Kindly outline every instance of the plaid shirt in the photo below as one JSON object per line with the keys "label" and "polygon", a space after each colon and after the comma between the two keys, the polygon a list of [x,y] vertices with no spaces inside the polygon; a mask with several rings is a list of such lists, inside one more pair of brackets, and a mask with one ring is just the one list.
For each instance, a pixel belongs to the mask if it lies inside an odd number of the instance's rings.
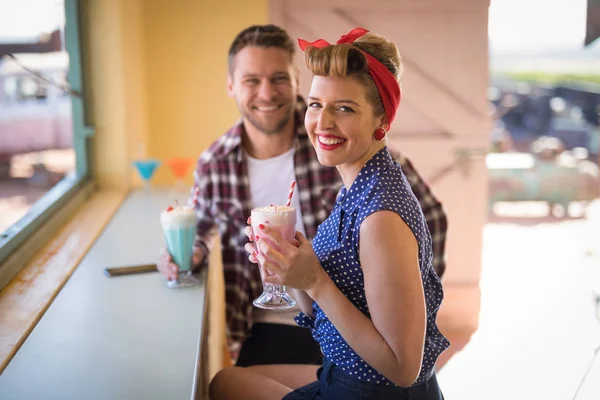
{"label": "plaid shirt", "polygon": [[443,276],[446,267],[445,260],[445,246],[448,224],[446,215],[442,205],[433,194],[429,187],[423,180],[413,166],[409,159],[402,155],[389,150],[401,167],[421,207],[432,238],[433,261],[432,261],[433,267],[439,277]]}
{"label": "plaid shirt", "polygon": [[[244,232],[252,206],[251,201],[246,156],[241,144],[244,131],[244,124],[240,121],[214,143],[200,156],[194,176],[195,184],[200,190],[196,204],[197,218],[196,246],[202,248],[207,256],[211,246],[210,241],[217,229],[220,235],[226,300],[226,317],[230,350],[235,357],[252,325],[253,300],[262,293],[262,284],[258,268],[249,262],[244,246],[248,242]],[[327,167],[320,164],[304,127],[305,102],[299,98],[295,119],[296,130],[294,164],[297,185],[296,189],[299,195],[303,222],[308,239],[314,238],[318,227],[329,215],[334,205],[337,194],[342,185],[341,177],[334,167]],[[444,268],[444,248],[446,233],[446,216],[440,204],[406,158],[399,156],[399,161],[422,207],[433,238],[435,270],[441,273]]]}

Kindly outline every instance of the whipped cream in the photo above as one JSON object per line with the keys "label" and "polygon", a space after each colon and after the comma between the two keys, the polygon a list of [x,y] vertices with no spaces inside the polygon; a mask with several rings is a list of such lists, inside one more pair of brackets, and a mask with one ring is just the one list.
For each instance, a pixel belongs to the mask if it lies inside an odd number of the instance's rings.
{"label": "whipped cream", "polygon": [[196,216],[194,208],[187,206],[176,206],[169,210],[170,211],[165,210],[161,212],[160,217],[161,222],[163,229],[167,230],[172,229],[177,229],[188,228],[196,225]]}
{"label": "whipped cream", "polygon": [[291,224],[295,226],[297,216],[295,208],[290,206],[267,206],[253,209],[251,214],[253,227],[259,224],[267,224],[271,226],[287,225]]}

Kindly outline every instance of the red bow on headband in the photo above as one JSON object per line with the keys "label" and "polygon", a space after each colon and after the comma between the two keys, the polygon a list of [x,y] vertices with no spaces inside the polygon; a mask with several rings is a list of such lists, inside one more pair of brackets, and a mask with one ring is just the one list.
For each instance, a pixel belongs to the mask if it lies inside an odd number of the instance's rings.
{"label": "red bow on headband", "polygon": [[[365,52],[361,52],[366,56],[368,64],[369,71],[374,80],[383,103],[384,108],[387,119],[390,126],[395,117],[396,112],[401,100],[401,90],[397,80],[391,72],[380,62],[376,58]],[[340,37],[336,44],[351,44],[369,31],[362,28],[355,28],[347,34]],[[313,42],[309,42],[302,39],[298,39],[300,47],[303,51],[308,47],[324,48],[331,45],[323,39],[319,39]]]}

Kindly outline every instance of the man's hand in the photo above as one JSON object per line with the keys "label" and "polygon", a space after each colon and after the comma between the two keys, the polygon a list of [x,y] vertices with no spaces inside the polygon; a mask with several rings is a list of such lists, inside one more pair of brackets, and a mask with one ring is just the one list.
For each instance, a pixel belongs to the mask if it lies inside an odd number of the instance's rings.
{"label": "man's hand", "polygon": [[[174,263],[167,249],[163,247],[160,251],[158,263],[157,264],[157,268],[163,275],[167,280],[174,280],[178,279],[179,269],[178,265]],[[200,264],[204,258],[204,252],[199,248],[194,251],[192,262],[195,267]]]}
{"label": "man's hand", "polygon": [[173,262],[171,257],[166,248],[162,248],[160,251],[159,258],[157,265],[157,269],[160,271],[167,280],[176,280],[178,276],[179,271],[179,267]]}

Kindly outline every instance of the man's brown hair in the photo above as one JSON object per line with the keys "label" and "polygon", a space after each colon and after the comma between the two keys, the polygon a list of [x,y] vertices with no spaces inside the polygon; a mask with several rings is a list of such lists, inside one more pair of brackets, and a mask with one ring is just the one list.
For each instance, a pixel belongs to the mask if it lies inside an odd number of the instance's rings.
{"label": "man's brown hair", "polygon": [[290,56],[291,61],[295,52],[295,45],[285,30],[273,24],[265,25],[254,25],[247,28],[242,31],[236,36],[229,49],[228,57],[229,73],[233,73],[234,62],[235,56],[243,49],[248,46],[262,47],[265,48],[274,47],[284,49]]}

